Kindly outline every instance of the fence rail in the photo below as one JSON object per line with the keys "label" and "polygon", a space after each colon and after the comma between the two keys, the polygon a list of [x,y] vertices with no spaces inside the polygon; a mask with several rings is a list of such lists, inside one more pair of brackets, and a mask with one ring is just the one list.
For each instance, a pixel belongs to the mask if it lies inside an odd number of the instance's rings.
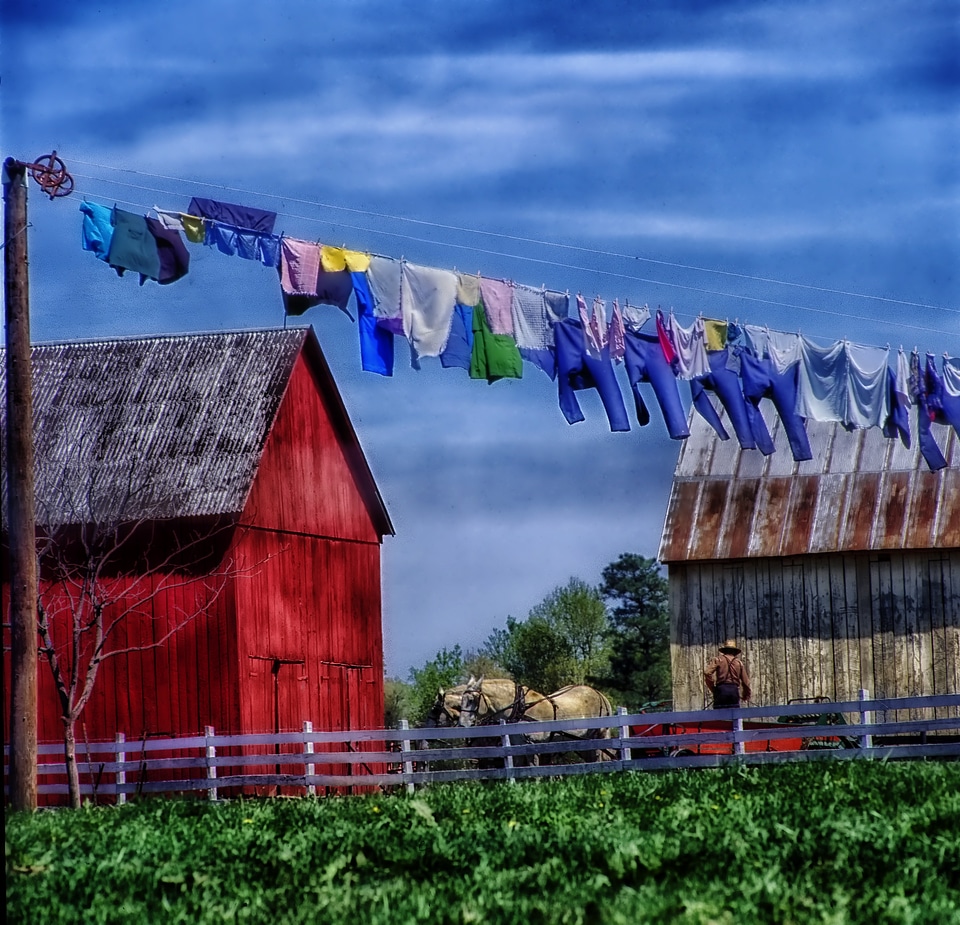
{"label": "fence rail", "polygon": [[[122,803],[133,794],[205,791],[209,799],[241,793],[307,794],[379,787],[413,787],[440,781],[483,779],[518,779],[631,770],[715,767],[730,763],[762,764],[789,761],[960,757],[960,695],[870,700],[864,691],[858,701],[683,712],[625,713],[603,718],[505,724],[470,728],[409,728],[404,720],[399,729],[316,732],[308,721],[300,731],[275,734],[220,735],[207,726],[203,734],[178,738],[129,740],[119,733],[114,741],[77,743],[82,795]],[[38,793],[52,797],[67,794],[62,743],[39,745]],[[5,747],[5,780],[8,751]]]}

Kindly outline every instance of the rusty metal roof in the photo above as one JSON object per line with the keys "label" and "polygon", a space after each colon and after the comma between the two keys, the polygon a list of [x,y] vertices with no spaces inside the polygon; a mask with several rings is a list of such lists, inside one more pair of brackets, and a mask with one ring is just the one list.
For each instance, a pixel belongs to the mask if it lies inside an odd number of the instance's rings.
{"label": "rusty metal roof", "polygon": [[[300,351],[304,350],[346,420],[346,414],[315,337],[309,327],[37,345],[32,348],[34,399],[37,521],[50,527],[93,519],[104,520],[158,519],[238,514],[244,506],[267,437]],[[0,384],[0,412],[6,430],[6,376]],[[367,468],[375,505],[381,500]],[[382,512],[387,532],[392,532],[384,507]]]}
{"label": "rusty metal roof", "polygon": [[[839,423],[806,422],[814,459],[798,463],[793,459],[783,428],[773,407],[765,399],[760,405],[777,449],[767,458],[757,450],[742,450],[734,438],[722,442],[699,414],[691,413],[690,436],[681,448],[662,535],[659,557],[664,562],[786,556],[843,551],[960,547],[960,440],[950,427],[934,424],[932,429],[949,465],[939,472],[931,472],[919,452],[914,416],[911,449],[904,448],[899,440],[886,439],[878,428],[847,432]],[[734,433],[725,415],[721,414],[729,433]]]}

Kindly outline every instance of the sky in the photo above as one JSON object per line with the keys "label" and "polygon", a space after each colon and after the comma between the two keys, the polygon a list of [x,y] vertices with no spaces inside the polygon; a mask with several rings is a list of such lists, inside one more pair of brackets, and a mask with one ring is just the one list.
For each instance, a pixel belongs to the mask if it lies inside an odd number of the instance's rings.
{"label": "sky", "polygon": [[[29,243],[32,336],[35,342],[281,326],[285,320],[275,271],[192,245],[190,274],[169,287],[122,278],[80,247],[80,199],[145,213],[154,206],[184,210],[194,194],[276,211],[278,232],[425,264],[673,311],[684,325],[698,316],[753,322],[818,338],[960,354],[960,4],[958,0],[743,2],[466,3],[376,0],[286,0],[282,5],[203,0],[157,4],[4,1],[0,21],[0,149],[24,162],[56,150],[75,179],[76,193],[53,202],[31,187]],[[597,395],[580,393],[586,421],[570,427],[558,409],[556,384],[527,364],[522,380],[483,384],[427,359],[417,373],[400,357],[392,379],[360,371],[356,326],[334,307],[318,306],[294,321],[314,325],[397,531],[384,541],[382,586],[386,671],[401,678],[445,647],[477,648],[511,615],[519,618],[571,576],[597,584],[604,566],[626,551],[656,557],[678,451],[659,417],[629,433],[611,433]]]}

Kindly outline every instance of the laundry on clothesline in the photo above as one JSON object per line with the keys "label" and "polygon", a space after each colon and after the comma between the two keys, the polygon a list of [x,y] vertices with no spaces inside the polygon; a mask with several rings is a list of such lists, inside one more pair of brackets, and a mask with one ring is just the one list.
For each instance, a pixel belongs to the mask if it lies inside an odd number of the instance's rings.
{"label": "laundry on clothesline", "polygon": [[285,314],[298,315],[317,305],[333,305],[352,318],[348,305],[355,302],[361,369],[383,376],[394,375],[396,337],[408,342],[412,367],[419,370],[422,360],[437,359],[443,368],[463,368],[471,378],[492,382],[522,378],[524,362],[535,366],[557,382],[559,410],[570,424],[585,420],[576,394],[596,390],[612,431],[630,431],[615,365],[622,363],[640,426],[651,421],[643,390],[650,386],[671,439],[690,436],[678,382],[688,380],[692,408],[708,421],[721,439],[730,439],[729,425],[742,449],[774,453],[774,443],[760,404],[765,398],[772,404],[797,463],[813,458],[805,421],[837,421],[848,429],[880,427],[885,436],[911,446],[911,407],[915,407],[919,451],[932,470],[948,465],[937,439],[937,426],[960,429],[960,358],[925,356],[900,350],[892,367],[889,348],[864,346],[844,340],[820,344],[809,336],[701,315],[684,327],[673,312],[657,309],[651,331],[644,330],[652,311],[615,298],[609,303],[597,294],[589,307],[581,293],[575,297],[577,312],[570,318],[570,294],[509,280],[415,264],[405,260],[274,233],[276,213],[195,196],[184,211],[154,207],[155,218],[87,202],[82,203],[81,246],[123,274],[127,269],[165,285],[187,274],[190,256],[181,238],[277,269]]}

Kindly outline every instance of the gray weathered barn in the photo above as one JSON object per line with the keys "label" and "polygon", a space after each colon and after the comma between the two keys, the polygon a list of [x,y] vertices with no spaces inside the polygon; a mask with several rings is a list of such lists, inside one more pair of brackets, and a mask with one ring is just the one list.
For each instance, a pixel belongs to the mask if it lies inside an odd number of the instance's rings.
{"label": "gray weathered barn", "polygon": [[838,701],[856,699],[861,688],[880,698],[960,692],[960,440],[951,429],[936,424],[934,431],[950,467],[931,473],[918,452],[915,432],[911,451],[874,429],[847,432],[841,425],[807,422],[814,459],[796,464],[778,420],[766,415],[778,450],[766,459],[756,450],[740,450],[735,440],[721,441],[698,415],[693,416],[690,436],[681,449],[662,537],[659,559],[669,567],[673,693],[676,709],[702,709],[707,702],[701,671],[726,636],[739,638],[754,684],[754,702],[760,705],[786,703],[789,699],[824,696]]}

